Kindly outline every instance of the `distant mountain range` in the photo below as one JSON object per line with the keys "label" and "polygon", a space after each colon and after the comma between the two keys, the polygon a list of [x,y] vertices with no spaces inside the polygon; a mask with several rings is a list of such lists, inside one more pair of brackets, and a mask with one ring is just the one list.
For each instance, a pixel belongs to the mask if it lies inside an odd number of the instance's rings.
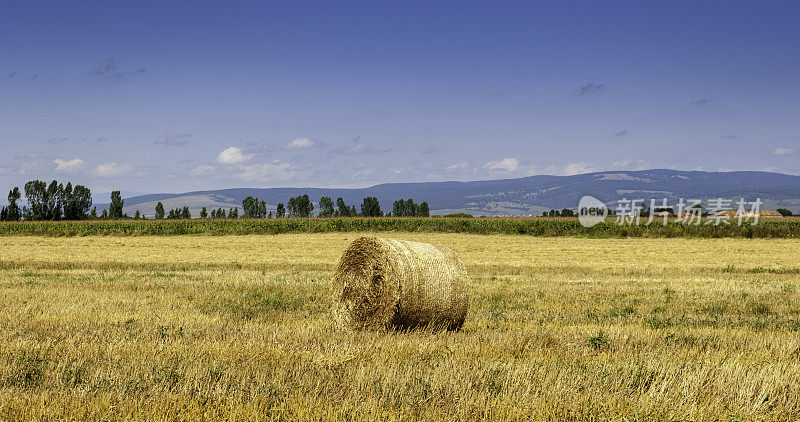
{"label": "distant mountain range", "polygon": [[[553,209],[576,208],[580,197],[590,195],[612,205],[621,198],[649,200],[667,198],[671,205],[681,198],[703,199],[718,198],[753,200],[760,197],[763,202],[762,209],[788,208],[794,212],[800,207],[800,177],[776,173],[748,171],[736,172],[711,172],[656,169],[640,171],[609,171],[567,176],[544,175],[513,179],[461,182],[391,183],[356,189],[314,188],[241,188],[190,192],[175,194],[149,194],[125,198],[124,212],[131,216],[138,210],[146,215],[152,215],[157,202],[161,201],[166,209],[188,206],[196,217],[203,206],[209,209],[240,207],[245,196],[253,196],[265,201],[270,209],[294,196],[308,194],[315,203],[323,196],[342,197],[348,205],[360,205],[364,197],[377,196],[384,211],[390,211],[395,200],[402,198],[413,198],[416,203],[427,201],[433,214],[465,212],[475,215],[540,215],[542,211]],[[98,209],[103,209],[108,204],[98,204]]]}

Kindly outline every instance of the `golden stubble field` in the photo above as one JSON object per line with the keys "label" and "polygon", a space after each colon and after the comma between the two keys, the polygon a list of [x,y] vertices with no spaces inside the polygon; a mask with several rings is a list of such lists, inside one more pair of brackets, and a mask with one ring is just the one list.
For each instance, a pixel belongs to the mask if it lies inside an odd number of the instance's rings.
{"label": "golden stubble field", "polygon": [[243,420],[399,419],[700,420],[797,420],[800,413],[800,240],[676,239],[590,239],[444,234],[384,233],[380,236],[440,244],[455,249],[469,269],[472,299],[467,320],[461,332],[357,332],[336,329],[330,318],[329,282],[343,249],[360,234],[337,233],[264,236],[100,237],[0,237],[0,419],[220,419]]}

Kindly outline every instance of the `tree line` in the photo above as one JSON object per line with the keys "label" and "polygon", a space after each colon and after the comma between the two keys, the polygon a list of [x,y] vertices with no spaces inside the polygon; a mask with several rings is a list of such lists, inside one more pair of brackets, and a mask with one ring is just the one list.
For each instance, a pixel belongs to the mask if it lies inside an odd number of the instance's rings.
{"label": "tree line", "polygon": [[[286,204],[280,202],[276,207],[275,212],[267,211],[266,201],[248,195],[242,202],[242,218],[273,218],[296,217],[312,217],[315,207],[308,195],[304,194],[289,198]],[[337,198],[335,205],[330,197],[324,196],[319,201],[318,217],[384,216],[376,197],[364,197],[360,214],[356,209],[355,205],[347,205],[341,197]],[[163,203],[157,202],[154,215],[156,219],[191,218],[191,214],[188,207],[178,208],[171,210],[166,215]],[[202,207],[199,218],[239,218],[239,207],[231,208],[227,211],[222,208],[208,212],[206,207]],[[406,216],[428,216],[429,212],[427,203],[423,202],[418,206],[414,206],[414,214],[402,214]],[[413,200],[407,200],[413,204]]]}
{"label": "tree line", "polygon": [[[39,180],[33,180],[26,182],[23,188],[27,205],[21,207],[19,203],[23,195],[19,187],[15,187],[8,192],[8,206],[0,209],[0,221],[17,221],[21,219],[32,221],[44,221],[77,220],[105,218],[114,219],[130,218],[123,211],[124,202],[119,191],[112,191],[109,208],[104,210],[98,215],[97,208],[92,206],[93,202],[91,191],[88,187],[81,185],[73,186],[70,181],[65,185],[55,180],[49,183]],[[134,218],[141,218],[138,210]]]}
{"label": "tree line", "polygon": [[[26,206],[20,207],[19,202],[22,197],[22,193],[18,186],[11,189],[7,197],[9,205],[0,209],[0,221],[17,221],[23,218],[27,220],[79,220],[89,218],[92,201],[90,189],[82,185],[73,186],[70,181],[65,185],[54,180],[49,185],[45,181],[33,180],[24,184],[24,194],[27,202]],[[96,216],[96,208],[93,215]]]}
{"label": "tree line", "polygon": [[[25,183],[24,192],[27,205],[21,207],[19,203],[22,197],[22,192],[17,186],[8,193],[8,206],[0,210],[0,221],[37,220],[77,220],[95,218],[121,219],[130,217],[123,212],[124,202],[119,191],[113,191],[108,209],[98,216],[96,207],[92,208],[91,190],[83,185],[72,185],[70,181],[65,185],[54,180],[49,184],[43,181],[35,180]],[[430,211],[427,202],[416,203],[411,199],[399,199],[393,203],[392,211],[384,213],[376,197],[364,197],[358,212],[356,206],[346,204],[342,197],[338,197],[335,202],[329,196],[324,196],[319,199],[317,217],[380,217],[384,216],[407,217],[430,217]],[[242,202],[243,218],[254,218],[312,217],[315,207],[307,193],[289,198],[286,204],[279,203],[274,212],[268,211],[266,202],[248,195]],[[193,217],[188,206],[178,207],[167,211],[161,202],[157,202],[154,215],[155,219],[188,219]],[[229,218],[239,218],[239,210],[237,206],[226,210],[222,208],[212,209],[210,213],[204,206],[198,215],[202,218],[224,219]],[[132,218],[137,219],[146,218],[137,210]]]}
{"label": "tree line", "polygon": [[565,208],[560,211],[558,210],[552,209],[548,212],[546,211],[542,213],[543,218],[544,217],[572,217],[576,216],[576,214],[573,210]]}
{"label": "tree line", "polygon": [[[188,206],[179,207],[171,210],[167,213],[162,203],[159,201],[155,207],[154,219],[189,219],[193,217]],[[210,214],[210,216],[206,207],[202,207],[200,214],[200,218],[223,218],[238,218],[238,208],[230,208],[227,213],[224,208],[212,209]]]}
{"label": "tree line", "polygon": [[[353,217],[357,216],[370,217],[379,217],[385,216],[376,197],[364,197],[358,213],[355,205],[347,205],[342,197],[338,197],[335,202],[329,196],[322,196],[318,203],[319,208],[317,217]],[[286,217],[311,217],[315,208],[308,195],[304,194],[289,199],[286,205],[279,203],[276,208],[275,217],[279,218]],[[385,214],[387,216],[412,217],[430,217],[430,210],[426,201],[416,205],[410,197],[407,201],[402,199],[394,202],[392,211]],[[266,202],[248,195],[243,201],[243,216],[247,218],[273,218],[272,212],[266,212]]]}

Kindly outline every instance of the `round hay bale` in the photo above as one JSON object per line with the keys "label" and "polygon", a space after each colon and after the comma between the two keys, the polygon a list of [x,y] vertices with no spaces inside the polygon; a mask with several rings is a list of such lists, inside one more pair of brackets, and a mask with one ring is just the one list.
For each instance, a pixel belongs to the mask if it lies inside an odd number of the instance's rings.
{"label": "round hay bale", "polygon": [[461,327],[465,319],[469,302],[467,275],[464,265],[454,252],[447,248],[424,243],[386,239],[367,236],[353,241],[342,256],[333,281],[334,297],[334,316],[341,325],[357,328],[380,328],[387,327],[408,328],[420,326],[432,326],[456,329]]}

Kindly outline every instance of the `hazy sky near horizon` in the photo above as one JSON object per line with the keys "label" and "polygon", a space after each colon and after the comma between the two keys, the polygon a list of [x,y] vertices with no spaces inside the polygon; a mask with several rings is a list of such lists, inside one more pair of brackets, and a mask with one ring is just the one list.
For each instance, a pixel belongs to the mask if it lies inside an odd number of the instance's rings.
{"label": "hazy sky near horizon", "polygon": [[670,168],[689,170],[764,170],[800,175],[800,3],[787,1],[585,2],[367,2],[209,2],[7,1],[0,4],[0,188],[3,192],[32,178],[67,180],[88,185],[93,191],[174,192],[213,188],[298,186],[359,187],[388,182],[497,179],[540,174],[571,174],[603,170]]}

